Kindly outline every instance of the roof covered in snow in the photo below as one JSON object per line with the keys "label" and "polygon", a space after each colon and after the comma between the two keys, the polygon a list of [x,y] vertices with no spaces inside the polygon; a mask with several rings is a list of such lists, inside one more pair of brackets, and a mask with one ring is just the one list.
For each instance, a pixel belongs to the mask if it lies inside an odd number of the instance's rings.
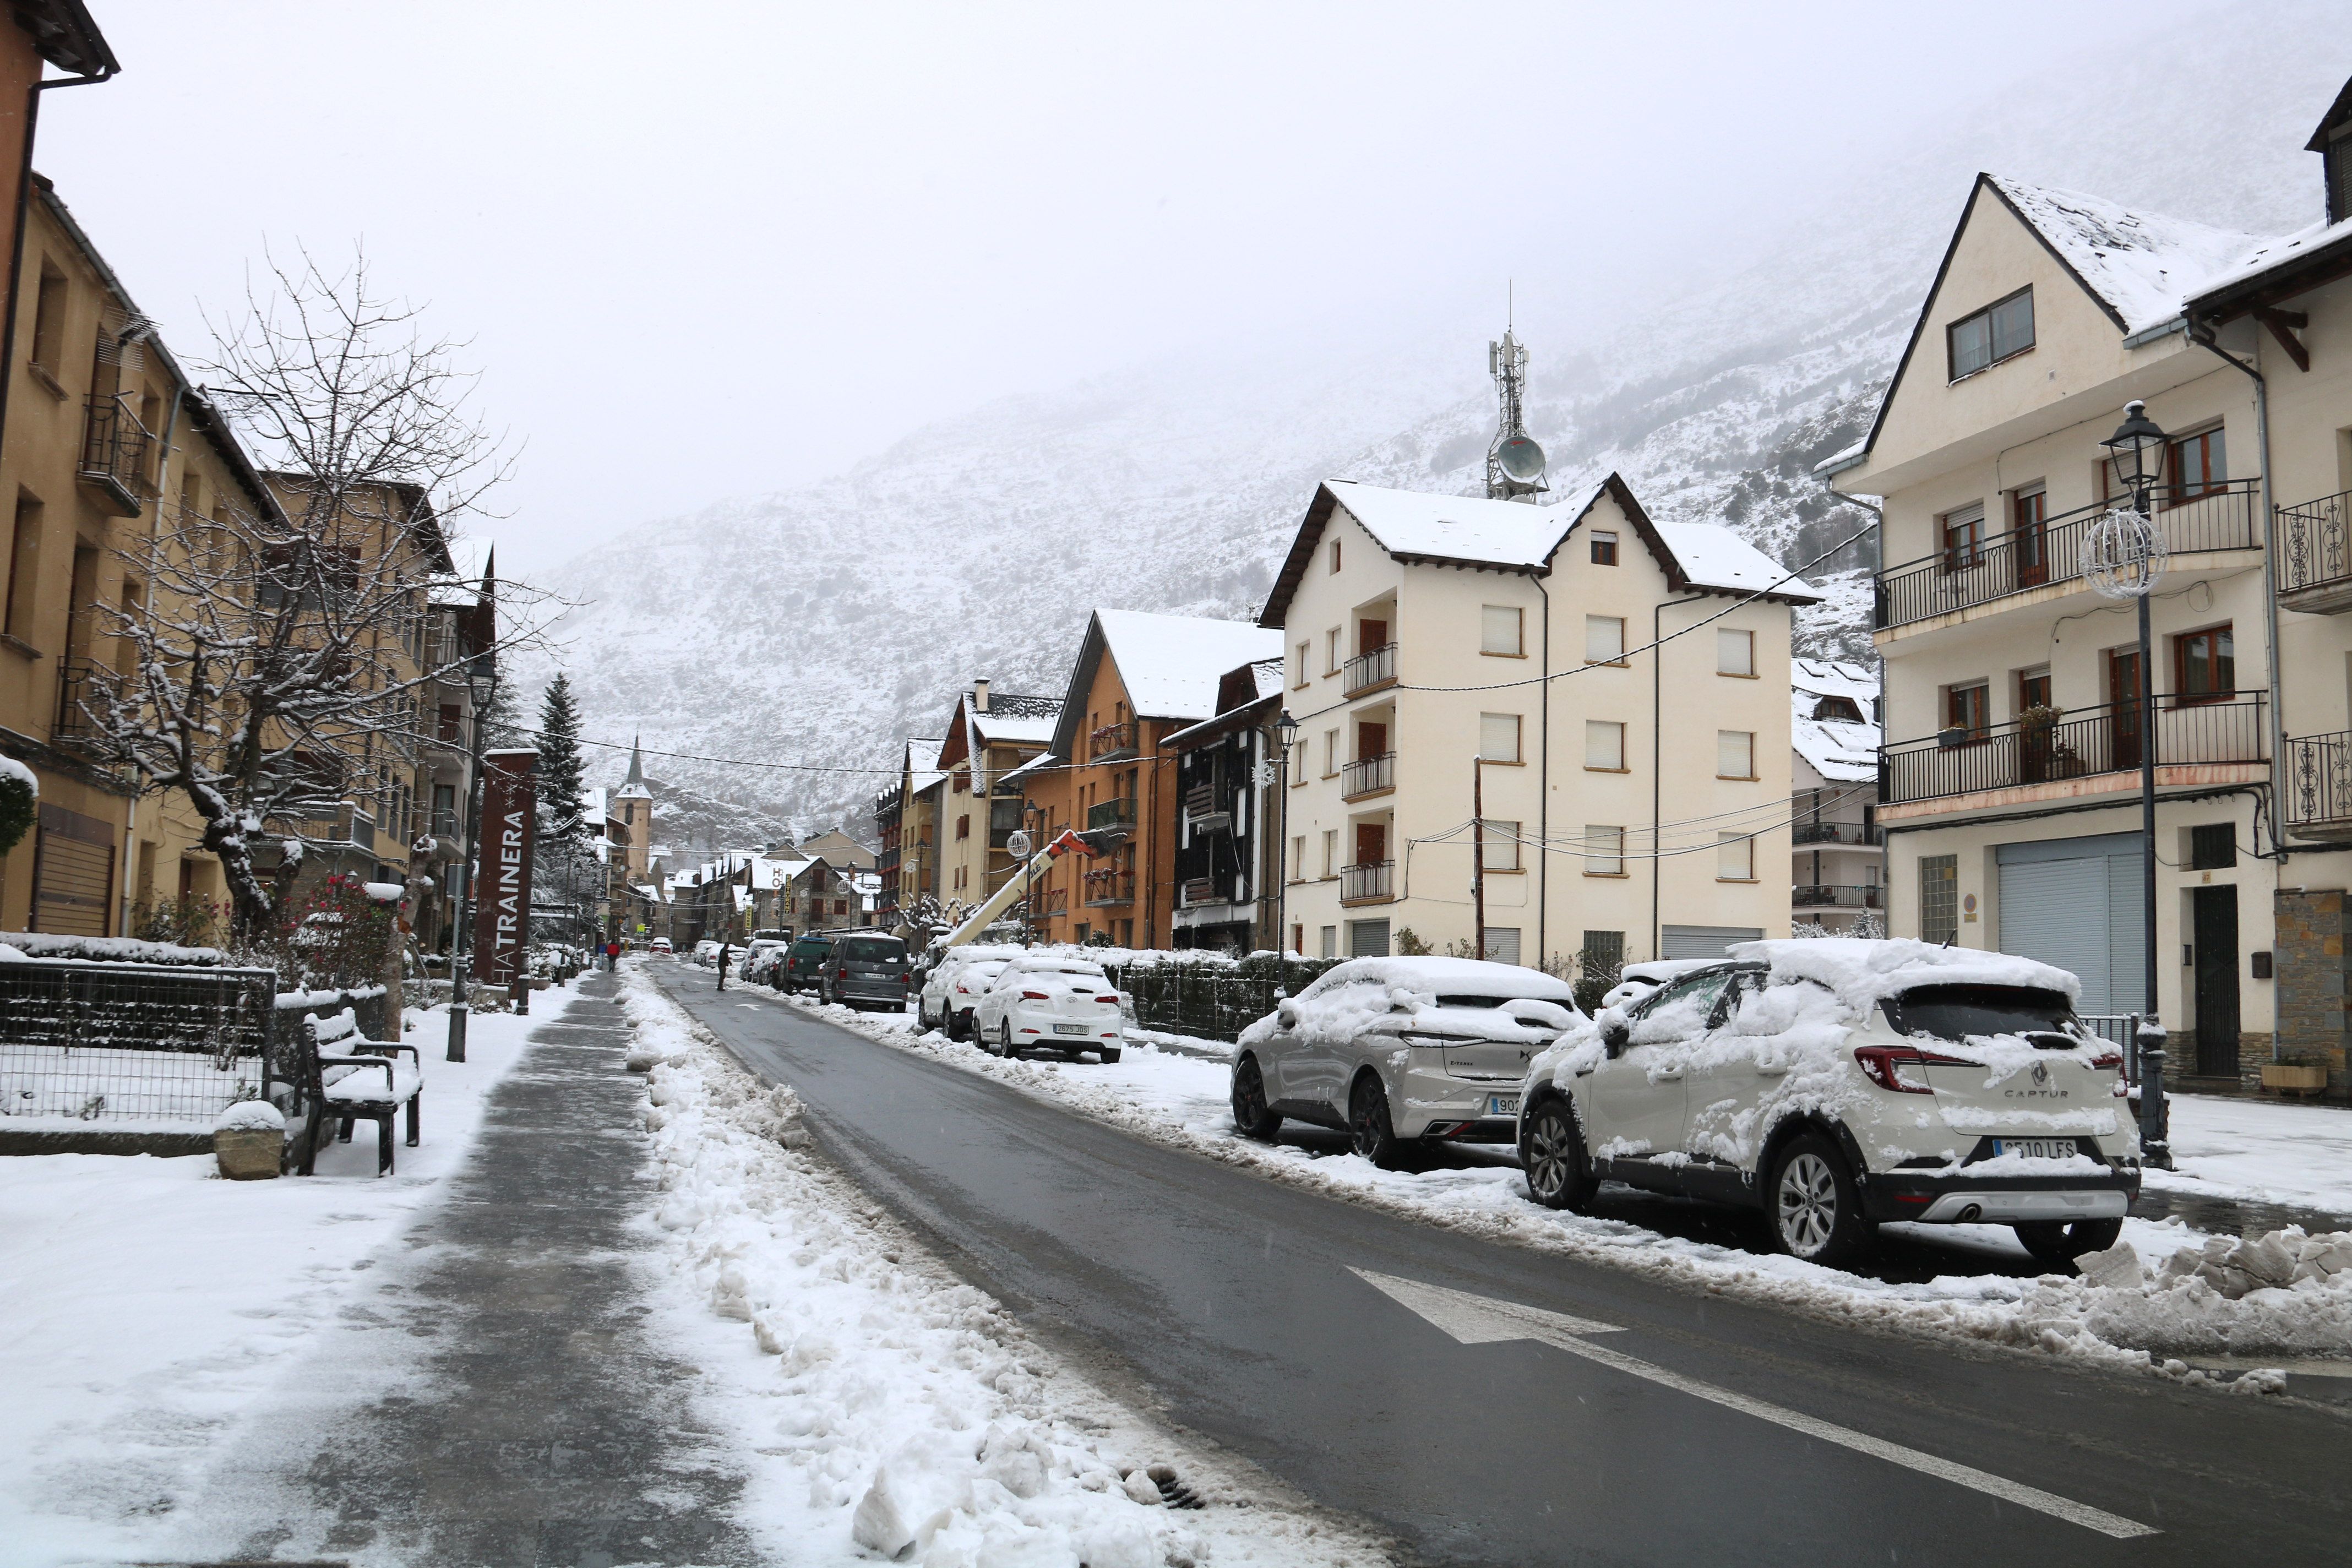
{"label": "roof covered in snow", "polygon": [[1388,489],[1344,479],[1327,479],[1318,487],[1258,620],[1261,626],[1279,627],[1332,510],[1344,510],[1389,553],[1401,562],[1468,565],[1545,574],[1562,543],[1604,495],[1612,499],[1664,572],[1674,591],[1768,592],[1773,600],[1800,604],[1817,603],[1822,595],[1727,528],[1706,523],[1654,523],[1620,475],[1613,474],[1553,506]]}
{"label": "roof covered in snow", "polygon": [[2100,196],[2032,185],[1989,174],[1982,177],[2112,314],[2127,335],[2179,317],[2189,294],[2242,258],[2261,243],[2255,236],[2161,215],[2135,211]]}
{"label": "roof covered in snow", "polygon": [[1281,633],[1248,623],[1122,610],[1098,610],[1094,614],[1135,714],[1141,718],[1198,720],[1215,713],[1221,676],[1238,666],[1265,659],[1281,659]]}
{"label": "roof covered in snow", "polygon": [[[1881,727],[1871,719],[1879,692],[1876,678],[1868,668],[1857,664],[1801,658],[1791,660],[1792,748],[1824,778],[1840,783],[1874,781]],[[1821,718],[1824,699],[1851,700],[1860,721]]]}

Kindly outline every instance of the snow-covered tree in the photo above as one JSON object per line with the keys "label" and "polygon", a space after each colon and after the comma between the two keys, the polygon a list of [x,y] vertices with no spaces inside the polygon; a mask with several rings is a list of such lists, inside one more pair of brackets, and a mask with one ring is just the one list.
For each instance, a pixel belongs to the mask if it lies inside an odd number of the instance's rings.
{"label": "snow-covered tree", "polygon": [[539,758],[536,768],[538,792],[551,837],[576,840],[585,837],[583,767],[579,746],[579,719],[566,675],[559,671],[543,694],[537,744]]}

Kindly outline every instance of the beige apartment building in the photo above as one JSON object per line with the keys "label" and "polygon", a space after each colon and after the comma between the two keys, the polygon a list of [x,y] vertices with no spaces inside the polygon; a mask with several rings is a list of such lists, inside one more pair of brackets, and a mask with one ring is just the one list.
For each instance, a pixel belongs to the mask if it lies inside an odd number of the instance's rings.
{"label": "beige apartment building", "polygon": [[1853,663],[1799,658],[1791,662],[1792,794],[1792,924],[1842,936],[1885,933],[1883,838],[1875,822],[1880,698],[1875,671]]}
{"label": "beige apartment building", "polygon": [[936,880],[928,889],[950,914],[974,908],[1001,887],[1017,867],[1007,846],[1012,833],[1023,827],[1023,794],[1013,771],[1045,755],[1063,706],[1062,699],[992,693],[989,680],[980,679],[960,696],[935,763],[943,777],[936,787],[937,841],[929,862]]}
{"label": "beige apartment building", "polygon": [[[1886,663],[1886,734],[1880,788],[1894,933],[2027,954],[2076,972],[2087,1013],[2124,1016],[2147,1006],[2139,768],[2152,749],[2157,789],[2156,1005],[2173,1036],[2173,1069],[2216,1085],[2257,1081],[2273,1062],[2323,1066],[2344,1086],[2346,889],[2352,878],[2352,550],[2344,505],[2352,478],[2352,86],[2309,142],[2324,158],[2311,228],[2270,241],[1980,175],[1870,435],[1823,467],[1840,490],[1885,498],[1875,636]],[[2105,447],[2136,400],[2166,435],[2152,510],[2170,558],[2152,601],[2152,706],[2142,711],[2135,606],[2093,594],[2083,574],[2083,535],[2130,488]]]}
{"label": "beige apartment building", "polygon": [[1654,522],[1614,475],[1560,505],[1415,493],[1330,479],[1317,489],[1260,620],[1286,634],[1286,709],[1297,722],[1283,811],[1286,940],[1309,955],[1386,954],[1415,942],[1434,951],[1474,952],[1474,819],[1483,817],[1486,955],[1529,964],[1580,954],[1595,969],[1656,956],[1718,956],[1727,942],[1786,932],[1790,917],[1790,608],[1817,595],[1724,528]]}

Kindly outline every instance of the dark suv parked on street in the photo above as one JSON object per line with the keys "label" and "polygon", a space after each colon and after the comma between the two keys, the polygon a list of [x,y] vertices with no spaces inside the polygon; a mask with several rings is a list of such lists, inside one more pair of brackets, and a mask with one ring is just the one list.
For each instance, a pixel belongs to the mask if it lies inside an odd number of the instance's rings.
{"label": "dark suv parked on street", "polygon": [[835,942],[829,961],[819,969],[818,992],[821,1001],[845,1003],[854,1007],[903,1012],[911,984],[911,956],[903,939],[881,932],[856,931],[844,934]]}
{"label": "dark suv parked on street", "polygon": [[835,942],[835,932],[811,932],[797,938],[789,948],[776,976],[777,988],[787,993],[818,989],[821,972],[829,962]]}

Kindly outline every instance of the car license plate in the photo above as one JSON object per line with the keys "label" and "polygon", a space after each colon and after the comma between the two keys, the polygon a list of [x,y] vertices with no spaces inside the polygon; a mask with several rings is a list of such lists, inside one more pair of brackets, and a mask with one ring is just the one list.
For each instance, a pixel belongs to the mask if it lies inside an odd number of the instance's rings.
{"label": "car license plate", "polygon": [[1491,1095],[1488,1100],[1487,1115],[1492,1116],[1515,1116],[1518,1113],[1520,1096],[1515,1093]]}
{"label": "car license plate", "polygon": [[2072,1157],[2079,1152],[2078,1145],[2074,1139],[1995,1140],[1994,1157],[2011,1155],[2035,1159],[2061,1159]]}
{"label": "car license plate", "polygon": [[1084,1024],[1057,1022],[1053,1025],[1053,1032],[1058,1035],[1085,1036],[1090,1033],[1089,1026]]}

